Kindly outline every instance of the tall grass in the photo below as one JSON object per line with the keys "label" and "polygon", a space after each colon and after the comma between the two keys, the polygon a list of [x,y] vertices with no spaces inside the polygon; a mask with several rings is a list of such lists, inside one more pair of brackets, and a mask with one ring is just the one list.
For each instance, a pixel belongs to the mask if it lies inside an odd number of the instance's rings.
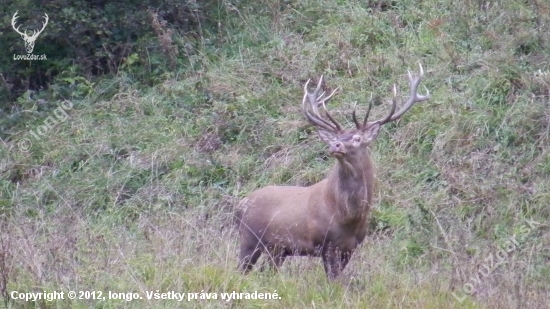
{"label": "tall grass", "polygon": [[[192,65],[186,71],[169,74],[158,87],[142,88],[128,71],[105,84],[98,84],[85,100],[74,100],[67,120],[52,126],[39,140],[31,136],[45,120],[37,119],[0,147],[0,292],[5,308],[57,307],[140,308],[162,307],[235,308],[547,308],[550,298],[550,242],[548,221],[550,217],[550,86],[550,5],[541,0],[484,2],[474,1],[267,1],[219,3],[226,16],[220,20],[222,43],[216,50],[201,44],[194,46]],[[423,84],[431,91],[431,99],[414,107],[398,123],[386,126],[370,151],[377,166],[377,188],[369,235],[338,282],[328,283],[318,258],[294,258],[287,261],[280,273],[255,272],[243,277],[237,270],[236,234],[233,224],[233,206],[248,192],[268,184],[309,185],[322,180],[334,161],[300,112],[302,86],[308,78],[325,74],[328,87],[344,89],[329,106],[339,118],[351,124],[350,110],[357,100],[359,112],[365,112],[368,100],[375,100],[374,118],[386,113],[393,83],[398,83],[401,97],[407,96],[406,69],[414,70],[422,62],[426,72]],[[141,300],[72,300],[27,302],[10,297],[12,292],[71,291],[139,293]],[[279,294],[277,300],[147,300],[147,291],[189,293],[258,292]],[[117,93],[106,98],[102,94],[114,84]],[[519,245],[508,247],[514,234]],[[184,40],[177,31],[175,40]]]}

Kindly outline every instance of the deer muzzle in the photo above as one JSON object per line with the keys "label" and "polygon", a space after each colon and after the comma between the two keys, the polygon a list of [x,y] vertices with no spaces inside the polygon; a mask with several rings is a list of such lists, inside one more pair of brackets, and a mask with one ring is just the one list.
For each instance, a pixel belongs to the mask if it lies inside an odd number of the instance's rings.
{"label": "deer muzzle", "polygon": [[330,145],[329,151],[331,155],[336,156],[340,156],[345,154],[344,146],[341,142],[337,141],[333,142]]}

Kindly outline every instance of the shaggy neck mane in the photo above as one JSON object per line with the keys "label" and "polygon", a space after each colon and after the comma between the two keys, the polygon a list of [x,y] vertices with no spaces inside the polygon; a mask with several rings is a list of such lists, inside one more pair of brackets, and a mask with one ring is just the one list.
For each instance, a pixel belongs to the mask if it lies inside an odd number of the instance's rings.
{"label": "shaggy neck mane", "polygon": [[355,156],[360,159],[356,161],[350,161],[340,158],[331,171],[328,177],[326,196],[329,207],[336,207],[341,204],[340,208],[334,210],[337,215],[335,219],[341,222],[345,222],[359,220],[367,215],[372,200],[373,188],[373,165],[368,154],[361,156]]}

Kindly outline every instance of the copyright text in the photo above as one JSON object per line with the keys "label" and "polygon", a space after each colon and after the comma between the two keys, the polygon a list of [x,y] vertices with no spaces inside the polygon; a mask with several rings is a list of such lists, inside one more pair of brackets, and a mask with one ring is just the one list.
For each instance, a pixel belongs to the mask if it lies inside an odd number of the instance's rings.
{"label": "copyright text", "polygon": [[16,300],[20,300],[30,302],[34,302],[42,300],[46,301],[63,300],[67,299],[74,300],[122,300],[127,301],[147,299],[148,300],[166,300],[185,301],[216,300],[228,302],[234,300],[274,300],[281,299],[276,290],[272,292],[240,292],[232,291],[230,292],[214,293],[202,291],[198,292],[185,292],[150,290],[142,293],[132,292],[125,293],[109,291],[105,292],[99,291],[54,291],[32,292],[23,292],[13,291],[9,294],[11,299]]}

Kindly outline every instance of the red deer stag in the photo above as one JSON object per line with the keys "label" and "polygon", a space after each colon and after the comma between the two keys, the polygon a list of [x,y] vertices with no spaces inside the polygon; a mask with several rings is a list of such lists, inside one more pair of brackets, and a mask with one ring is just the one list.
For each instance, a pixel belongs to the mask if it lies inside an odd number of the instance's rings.
{"label": "red deer stag", "polygon": [[[313,256],[322,257],[324,268],[329,279],[333,279],[338,276],[348,263],[355,249],[364,240],[367,230],[369,211],[373,201],[374,167],[368,153],[368,146],[378,135],[381,126],[398,119],[416,103],[428,100],[430,96],[428,89],[426,95],[420,95],[417,91],[423,75],[422,65],[418,76],[413,76],[409,71],[410,98],[396,114],[396,86],[394,85],[391,111],[386,117],[375,121],[367,122],[372,105],[371,101],[362,124],[358,122],[354,108],[352,118],[356,127],[346,130],[326,111],[325,103],[334,95],[338,88],[329,95],[319,94],[322,85],[323,77],[321,77],[313,93],[308,92],[309,79],[305,85],[302,106],[303,113],[310,123],[317,128],[319,136],[328,146],[330,154],[337,160],[327,178],[318,183],[308,187],[286,186],[268,186],[252,192],[240,203],[236,215],[239,222],[240,244],[239,267],[246,273],[250,271],[264,250],[270,257],[270,265],[276,270],[281,266],[287,256]],[[317,109],[323,107],[328,120],[322,118]]]}

